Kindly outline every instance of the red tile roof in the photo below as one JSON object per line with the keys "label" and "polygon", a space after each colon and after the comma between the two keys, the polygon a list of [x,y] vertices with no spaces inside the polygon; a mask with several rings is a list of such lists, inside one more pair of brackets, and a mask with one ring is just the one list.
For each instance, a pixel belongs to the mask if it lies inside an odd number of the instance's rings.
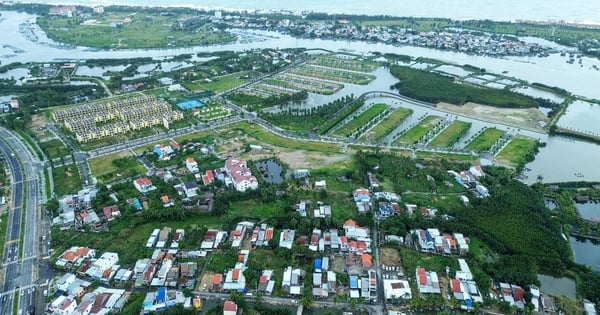
{"label": "red tile roof", "polygon": [[222,281],[222,274],[214,274],[213,280],[212,284],[215,285],[220,285]]}
{"label": "red tile roof", "polygon": [[265,275],[261,275],[260,280],[259,278],[259,283],[262,284],[266,284],[268,281],[268,277]]}
{"label": "red tile roof", "polygon": [[419,275],[419,283],[422,285],[426,285],[427,283],[427,279],[426,275]]}
{"label": "red tile roof", "polygon": [[356,226],[356,222],[354,220],[350,219],[349,218],[346,222],[345,220],[344,226]]}
{"label": "red tile roof", "polygon": [[460,293],[462,292],[459,280],[455,279],[452,279],[451,282],[452,289],[454,293]]}
{"label": "red tile roof", "polygon": [[234,269],[232,273],[232,279],[234,280],[238,280],[240,275],[240,269]]}
{"label": "red tile roof", "polygon": [[232,301],[228,300],[224,302],[223,311],[237,312],[237,305]]}

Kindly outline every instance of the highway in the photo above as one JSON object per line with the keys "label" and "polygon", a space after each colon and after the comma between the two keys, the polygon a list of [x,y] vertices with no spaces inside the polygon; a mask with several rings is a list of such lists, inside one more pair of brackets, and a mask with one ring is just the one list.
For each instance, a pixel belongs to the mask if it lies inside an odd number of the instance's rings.
{"label": "highway", "polygon": [[[13,299],[19,297],[17,314],[25,314],[37,304],[36,297],[37,277],[39,257],[39,250],[38,228],[40,211],[38,201],[41,193],[38,176],[43,170],[43,166],[36,156],[30,152],[22,141],[7,130],[0,128],[0,149],[6,157],[12,176],[12,209],[9,213],[3,264],[3,271],[2,298],[0,302],[0,314],[13,314]],[[23,239],[19,240],[22,233]],[[22,219],[26,220],[23,225]]]}

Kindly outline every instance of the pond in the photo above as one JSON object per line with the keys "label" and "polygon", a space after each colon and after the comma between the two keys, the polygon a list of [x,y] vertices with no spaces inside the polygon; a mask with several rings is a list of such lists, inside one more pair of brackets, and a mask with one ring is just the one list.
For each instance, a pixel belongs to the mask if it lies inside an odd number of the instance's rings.
{"label": "pond", "polygon": [[598,243],[598,241],[594,242],[592,240],[584,239],[579,239],[571,236],[570,241],[571,245],[574,255],[574,260],[576,263],[583,264],[588,266],[595,272],[600,274],[600,249]]}
{"label": "pond", "polygon": [[600,135],[600,127],[597,122],[600,120],[600,105],[588,102],[577,100],[568,106],[563,116],[561,116],[557,123],[557,126],[567,129],[593,135]]}
{"label": "pond", "polygon": [[576,206],[579,216],[587,220],[598,221],[600,217],[600,203],[590,202],[586,203],[576,203]]}
{"label": "pond", "polygon": [[277,184],[282,183],[284,179],[282,175],[283,167],[279,162],[273,159],[270,159],[257,163],[257,166],[264,179],[268,183],[272,183]]}
{"label": "pond", "polygon": [[577,298],[576,297],[576,284],[574,280],[569,278],[556,278],[548,275],[538,274],[537,277],[540,282],[541,286],[540,287],[541,291],[547,294],[557,296],[561,296],[563,295],[573,299]]}

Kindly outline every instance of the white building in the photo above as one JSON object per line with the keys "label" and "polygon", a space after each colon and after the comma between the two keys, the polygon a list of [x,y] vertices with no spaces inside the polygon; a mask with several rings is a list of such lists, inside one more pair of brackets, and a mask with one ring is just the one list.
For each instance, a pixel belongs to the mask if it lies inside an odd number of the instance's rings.
{"label": "white building", "polygon": [[193,157],[188,157],[186,160],[186,168],[192,173],[198,173],[199,171],[198,165],[196,161],[195,161]]}
{"label": "white building", "polygon": [[258,182],[256,178],[251,171],[247,166],[246,161],[230,157],[226,162],[225,169],[231,179],[236,190],[243,192],[249,189],[258,189]]}

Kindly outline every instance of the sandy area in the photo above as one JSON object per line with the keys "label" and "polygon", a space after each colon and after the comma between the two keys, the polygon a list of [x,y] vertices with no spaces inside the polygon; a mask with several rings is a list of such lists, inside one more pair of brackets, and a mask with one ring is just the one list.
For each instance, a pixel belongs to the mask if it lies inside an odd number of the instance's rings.
{"label": "sandy area", "polygon": [[484,121],[503,124],[514,127],[545,133],[547,131],[539,126],[548,124],[550,120],[541,112],[535,108],[526,108],[522,109],[512,108],[501,108],[472,103],[467,103],[461,106],[445,103],[438,103],[436,107],[438,110],[468,117]]}
{"label": "sandy area", "polygon": [[199,291],[203,291],[204,284],[206,284],[207,291],[211,289],[212,285],[213,278],[214,276],[214,272],[210,271],[207,271],[203,273],[200,281],[198,284],[197,289]]}
{"label": "sandy area", "polygon": [[[221,156],[239,156],[244,159],[257,160],[267,159],[276,156],[292,169],[313,168],[317,166],[324,166],[336,163],[344,163],[351,160],[352,152],[334,154],[336,153],[326,153],[311,151],[297,150],[282,148],[265,143],[259,143],[265,149],[261,150],[252,150],[248,152],[244,152],[245,148],[244,144],[240,141],[231,141],[219,146],[219,152]],[[247,138],[254,140],[253,138]]]}
{"label": "sandy area", "polygon": [[380,251],[380,257],[381,263],[382,265],[391,266],[401,266],[401,258],[400,258],[398,250],[393,248],[381,248]]}

